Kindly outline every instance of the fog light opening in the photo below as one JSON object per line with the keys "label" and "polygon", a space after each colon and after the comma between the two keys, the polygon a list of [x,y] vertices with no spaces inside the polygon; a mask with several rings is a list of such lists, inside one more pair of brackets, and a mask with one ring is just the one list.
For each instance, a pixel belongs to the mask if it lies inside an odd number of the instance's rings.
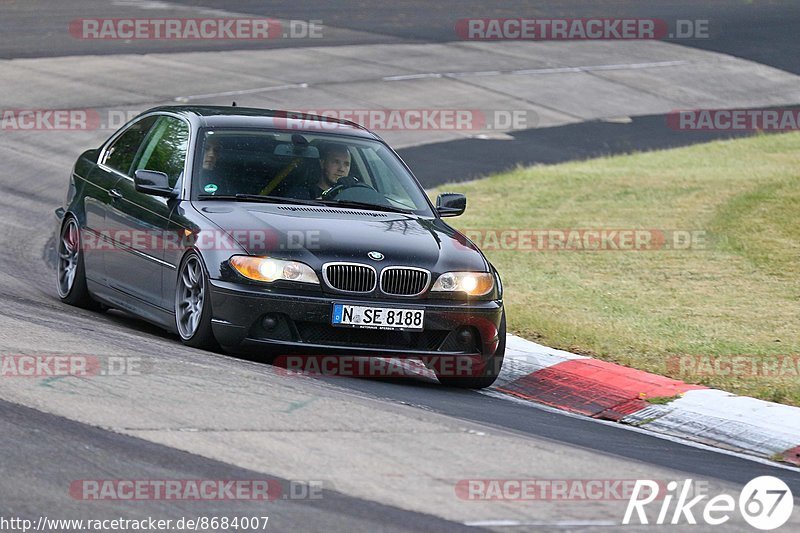
{"label": "fog light opening", "polygon": [[457,341],[461,346],[466,347],[470,347],[475,345],[475,336],[471,328],[465,327],[460,329],[457,334]]}
{"label": "fog light opening", "polygon": [[264,316],[262,320],[262,327],[267,331],[274,329],[278,325],[279,321],[277,317],[269,314]]}

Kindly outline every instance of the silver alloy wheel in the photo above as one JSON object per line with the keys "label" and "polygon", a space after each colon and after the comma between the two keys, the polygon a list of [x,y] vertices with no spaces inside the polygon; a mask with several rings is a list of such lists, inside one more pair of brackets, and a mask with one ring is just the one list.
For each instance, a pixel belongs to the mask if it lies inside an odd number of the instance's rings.
{"label": "silver alloy wheel", "polygon": [[70,217],[64,225],[61,232],[58,247],[58,292],[60,297],[65,298],[70,292],[74,284],[79,259],[80,245],[80,237],[78,225],[75,219]]}
{"label": "silver alloy wheel", "polygon": [[194,254],[185,261],[179,277],[176,292],[176,320],[178,331],[183,339],[190,339],[196,332],[201,320],[205,295],[204,271],[198,258]]}

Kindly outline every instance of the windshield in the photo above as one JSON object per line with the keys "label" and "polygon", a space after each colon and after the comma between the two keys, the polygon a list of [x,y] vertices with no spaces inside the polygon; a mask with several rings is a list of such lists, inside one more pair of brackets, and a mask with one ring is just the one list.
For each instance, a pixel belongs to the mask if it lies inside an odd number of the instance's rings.
{"label": "windshield", "polygon": [[424,216],[433,216],[427,197],[394,153],[380,142],[337,135],[283,132],[249,129],[207,129],[201,133],[197,148],[192,197],[197,200],[228,198],[247,201],[259,201],[261,195],[265,201],[280,201],[337,206],[359,209],[374,209],[411,213]]}

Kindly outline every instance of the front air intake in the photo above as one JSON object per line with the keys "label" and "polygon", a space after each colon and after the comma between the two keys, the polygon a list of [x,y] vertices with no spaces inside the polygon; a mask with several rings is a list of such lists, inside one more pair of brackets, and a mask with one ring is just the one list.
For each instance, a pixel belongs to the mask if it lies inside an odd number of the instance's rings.
{"label": "front air intake", "polygon": [[345,292],[354,293],[368,293],[375,290],[377,277],[375,269],[368,265],[352,263],[331,263],[325,265],[323,272],[325,281],[327,285],[334,289]]}
{"label": "front air intake", "polygon": [[430,282],[431,276],[430,272],[421,268],[407,267],[386,267],[381,274],[381,291],[387,295],[404,296],[416,296],[423,293],[427,289]]}

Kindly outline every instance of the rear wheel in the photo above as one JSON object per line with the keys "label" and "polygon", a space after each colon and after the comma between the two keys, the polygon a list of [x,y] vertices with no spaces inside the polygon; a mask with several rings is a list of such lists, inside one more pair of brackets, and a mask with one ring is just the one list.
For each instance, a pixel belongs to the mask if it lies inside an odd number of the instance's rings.
{"label": "rear wheel", "polygon": [[183,343],[189,346],[204,349],[213,349],[218,347],[211,328],[211,305],[209,293],[207,276],[199,255],[191,251],[183,260],[179,269],[175,298],[176,327]]}
{"label": "rear wheel", "polygon": [[463,377],[455,375],[441,375],[440,371],[435,369],[437,378],[443,385],[452,387],[474,389],[481,389],[491,386],[495,381],[499,374],[503,364],[506,342],[506,321],[505,310],[503,312],[498,330],[499,341],[495,353],[486,360],[479,363],[477,368],[473,375]]}
{"label": "rear wheel", "polygon": [[79,224],[74,217],[68,215],[61,228],[58,244],[57,273],[57,289],[60,299],[67,304],[88,309],[99,309],[99,304],[93,300],[88,290],[86,278],[84,261]]}

